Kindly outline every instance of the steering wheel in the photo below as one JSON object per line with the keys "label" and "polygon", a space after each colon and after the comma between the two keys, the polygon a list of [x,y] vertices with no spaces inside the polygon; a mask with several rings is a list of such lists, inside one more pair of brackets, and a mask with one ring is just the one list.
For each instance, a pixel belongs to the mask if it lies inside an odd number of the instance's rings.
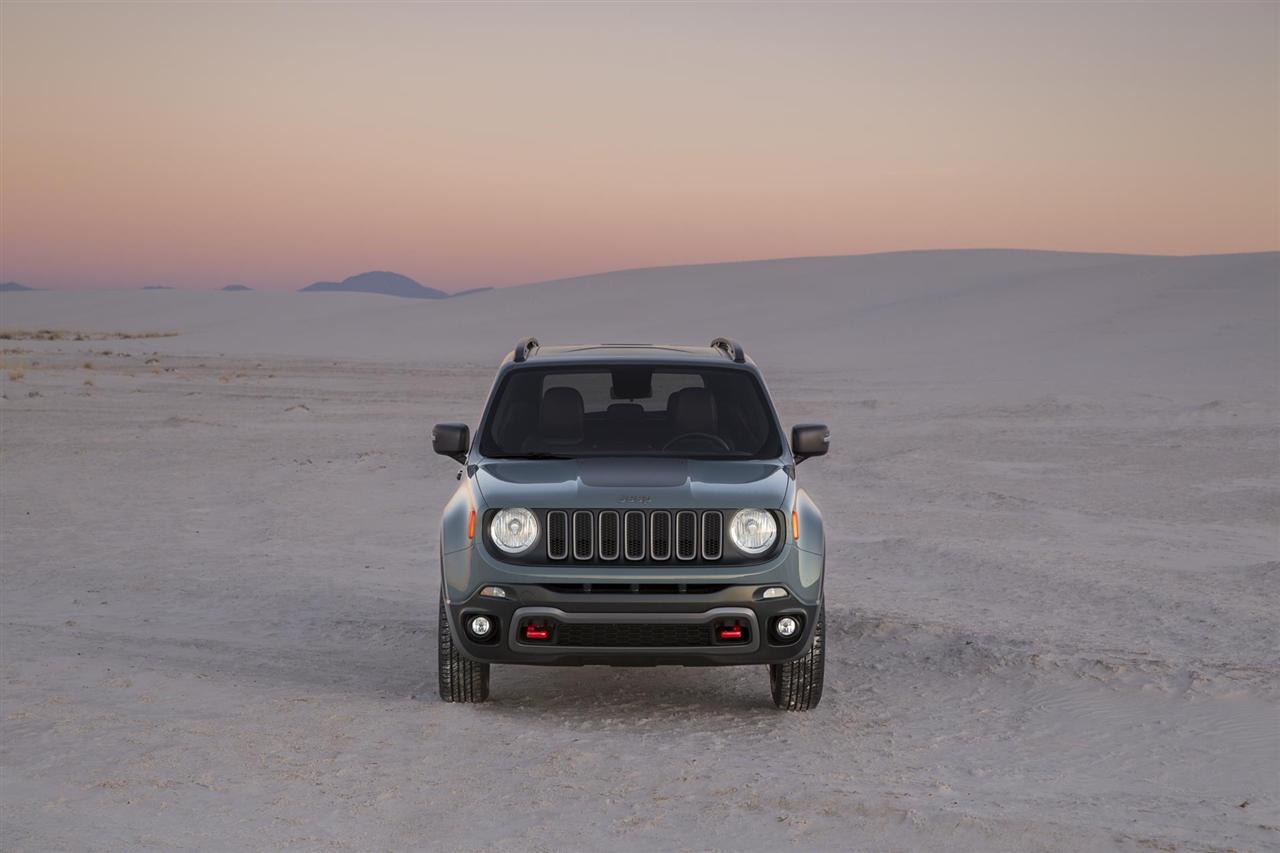
{"label": "steering wheel", "polygon": [[676,445],[687,440],[701,440],[717,444],[721,448],[727,452],[731,451],[730,446],[720,437],[716,435],[702,432],[688,432],[675,437],[666,443],[662,448],[664,451],[671,449]]}

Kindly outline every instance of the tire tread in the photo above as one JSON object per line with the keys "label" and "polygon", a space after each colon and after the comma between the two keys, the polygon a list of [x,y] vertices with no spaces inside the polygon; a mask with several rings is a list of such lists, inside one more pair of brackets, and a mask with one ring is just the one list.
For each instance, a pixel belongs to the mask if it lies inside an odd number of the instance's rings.
{"label": "tire tread", "polygon": [[440,698],[446,702],[477,703],[486,701],[489,696],[490,664],[472,660],[460,654],[455,646],[448,620],[442,590],[440,600],[437,638],[438,650],[438,683]]}
{"label": "tire tread", "polygon": [[797,660],[769,666],[771,691],[774,702],[779,709],[791,711],[806,711],[816,707],[822,698],[825,669],[825,607],[819,607],[811,644],[807,653]]}

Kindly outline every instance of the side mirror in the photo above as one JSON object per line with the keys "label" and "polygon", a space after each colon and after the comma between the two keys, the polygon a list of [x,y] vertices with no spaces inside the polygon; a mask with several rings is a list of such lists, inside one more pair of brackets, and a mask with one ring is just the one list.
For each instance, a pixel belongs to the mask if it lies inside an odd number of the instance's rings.
{"label": "side mirror", "polygon": [[791,448],[796,464],[809,457],[825,455],[829,450],[830,434],[828,427],[822,424],[801,424],[793,426],[791,433]]}
{"label": "side mirror", "polygon": [[465,463],[470,444],[469,428],[466,424],[456,423],[444,423],[435,425],[432,430],[432,447],[436,453],[453,458],[460,463]]}

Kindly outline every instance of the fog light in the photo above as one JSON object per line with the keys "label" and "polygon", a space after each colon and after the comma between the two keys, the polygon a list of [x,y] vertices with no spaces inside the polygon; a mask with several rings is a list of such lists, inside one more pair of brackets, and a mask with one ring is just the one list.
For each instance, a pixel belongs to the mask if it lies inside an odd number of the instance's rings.
{"label": "fog light", "polygon": [[788,593],[786,589],[779,587],[771,587],[764,590],[761,596],[764,599],[771,599],[787,597]]}
{"label": "fog light", "polygon": [[497,598],[507,598],[507,591],[501,587],[495,586],[485,586],[480,591],[480,595],[484,597]]}
{"label": "fog light", "polygon": [[774,630],[776,635],[781,639],[787,640],[793,638],[796,634],[800,626],[798,620],[789,616],[784,616],[777,619],[774,624]]}
{"label": "fog light", "polygon": [[471,635],[478,639],[482,639],[488,636],[493,630],[493,625],[492,621],[488,616],[478,615],[470,618],[468,625],[468,630]]}

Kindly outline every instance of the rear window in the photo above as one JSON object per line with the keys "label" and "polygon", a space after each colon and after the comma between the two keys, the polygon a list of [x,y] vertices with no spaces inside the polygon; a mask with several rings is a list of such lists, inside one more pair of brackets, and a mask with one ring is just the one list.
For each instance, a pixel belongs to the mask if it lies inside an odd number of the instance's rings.
{"label": "rear window", "polygon": [[776,423],[758,380],[745,370],[624,364],[575,367],[520,368],[507,374],[494,396],[482,431],[480,449],[486,457],[570,457],[600,455],[644,455],[704,458],[775,458],[782,453]]}

